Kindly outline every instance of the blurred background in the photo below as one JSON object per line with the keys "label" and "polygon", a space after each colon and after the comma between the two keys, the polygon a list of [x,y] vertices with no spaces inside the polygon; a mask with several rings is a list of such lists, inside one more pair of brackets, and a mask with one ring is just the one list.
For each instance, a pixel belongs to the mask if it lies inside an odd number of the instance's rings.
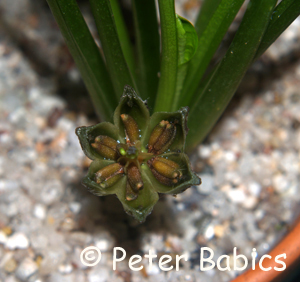
{"label": "blurred background", "polygon": [[[113,196],[99,198],[90,194],[79,182],[86,172],[90,162],[82,153],[75,131],[75,127],[97,123],[91,103],[78,71],[47,5],[46,1],[20,0],[0,0],[0,282],[30,281],[67,282],[71,281],[86,282],[192,281],[219,282],[232,280],[239,272],[221,272],[216,269],[205,272],[199,272],[199,249],[205,246],[214,250],[216,259],[225,253],[232,258],[233,246],[250,259],[252,248],[256,248],[259,256],[267,253],[290,229],[299,213],[300,191],[300,20],[299,17],[250,69],[228,108],[212,132],[190,157],[194,169],[202,179],[203,185],[189,189],[176,197],[163,195],[144,224],[139,224],[125,214],[118,200]],[[173,257],[184,254],[188,255],[188,261],[182,263],[180,271],[161,272],[156,262],[150,271],[145,260],[143,271],[133,272],[128,267],[128,261],[119,263],[116,271],[112,271],[112,249],[116,246],[124,248],[129,256],[135,254],[142,255],[150,250],[158,255],[169,254]],[[201,5],[201,0],[176,0],[176,12],[193,22]],[[102,260],[98,265],[90,268],[80,262],[80,252],[89,245],[97,246],[102,251]],[[79,4],[87,22],[96,39],[97,35],[87,1],[80,0]],[[241,19],[243,8],[220,47],[219,54],[226,49]],[[124,0],[121,5],[130,29],[131,23],[130,0]]]}

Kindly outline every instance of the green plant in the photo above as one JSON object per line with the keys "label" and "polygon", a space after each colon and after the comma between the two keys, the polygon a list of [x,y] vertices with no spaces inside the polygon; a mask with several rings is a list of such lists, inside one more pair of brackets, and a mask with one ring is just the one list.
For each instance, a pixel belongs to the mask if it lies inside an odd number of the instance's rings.
{"label": "green plant", "polygon": [[83,184],[94,194],[100,196],[116,194],[123,206],[126,212],[142,222],[151,211],[158,199],[158,193],[177,194],[194,185],[200,184],[200,180],[191,170],[188,158],[183,151],[187,131],[186,124],[188,108],[183,108],[173,113],[159,112],[155,113],[150,117],[149,112],[143,101],[139,98],[130,86],[125,86],[124,93],[114,114],[114,125],[108,122],[103,122],[93,126],[77,128],[76,132],[78,136],[83,150],[88,157],[93,160],[87,176],[83,179]]}
{"label": "green plant", "polygon": [[155,0],[132,0],[132,9],[135,37],[135,45],[132,44],[117,0],[89,0],[101,43],[101,48],[98,47],[87,26],[75,0],[47,0],[49,5],[81,73],[94,105],[95,109],[101,120],[112,121],[114,110],[117,106],[125,85],[131,85],[141,99],[146,100],[151,114],[158,112],[175,112],[186,106],[190,107],[188,126],[190,130],[186,142],[186,149],[190,151],[205,138],[228,104],[251,63],[261,55],[300,13],[300,0],[283,0],[277,5],[278,0],[250,0],[240,25],[226,53],[218,63],[208,73],[208,67],[222,40],[228,29],[245,0],[204,0],[194,28],[190,22],[175,14],[174,0],[158,0],[161,35],[160,37]]}

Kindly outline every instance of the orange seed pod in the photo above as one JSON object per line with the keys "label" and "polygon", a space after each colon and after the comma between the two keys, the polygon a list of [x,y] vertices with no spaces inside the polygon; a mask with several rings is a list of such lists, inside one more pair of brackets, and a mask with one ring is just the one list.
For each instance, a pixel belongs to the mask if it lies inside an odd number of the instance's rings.
{"label": "orange seed pod", "polygon": [[[156,155],[161,154],[167,150],[173,142],[176,135],[176,126],[172,123],[167,122],[169,121],[163,121],[158,125],[163,125],[163,130],[159,136],[159,132],[161,129],[160,128],[156,126],[152,132],[150,139],[153,137],[153,141],[155,139],[154,137],[158,136],[153,144],[149,142],[148,145],[148,152],[156,154]],[[163,124],[161,123],[164,122]]]}
{"label": "orange seed pod", "polygon": [[127,181],[126,188],[126,199],[127,201],[131,201],[135,200],[138,196],[138,193],[136,192],[134,192],[129,183],[129,181]]}
{"label": "orange seed pod", "polygon": [[95,181],[103,188],[107,188],[112,186],[113,185],[123,176],[124,170],[123,166],[122,166],[118,163],[113,163],[101,169],[95,173]]}
{"label": "orange seed pod", "polygon": [[138,167],[136,165],[132,164],[130,165],[129,166],[127,172],[128,181],[132,189],[137,192],[138,191],[142,189],[143,189],[143,184],[144,186],[142,179],[141,174]]}
{"label": "orange seed pod", "polygon": [[138,139],[139,141],[139,130],[138,126],[136,122],[130,115],[126,114],[121,114],[121,118],[125,127],[126,135],[126,142],[129,143],[135,143]]}
{"label": "orange seed pod", "polygon": [[155,157],[152,163],[153,168],[160,174],[165,177],[172,178],[181,178],[182,174],[180,170],[179,169],[179,165],[175,162],[171,160],[160,157],[157,157],[156,159]]}
{"label": "orange seed pod", "polygon": [[118,143],[117,142],[117,141],[108,136],[100,135],[95,138],[95,143],[92,143],[91,146],[103,157],[109,159],[117,159],[118,155],[117,149],[116,148]]}
{"label": "orange seed pod", "polygon": [[160,123],[155,126],[150,136],[148,144],[148,149],[150,153],[152,152],[154,144],[156,143],[161,135],[164,131],[166,127],[169,122],[164,120],[163,119]]}

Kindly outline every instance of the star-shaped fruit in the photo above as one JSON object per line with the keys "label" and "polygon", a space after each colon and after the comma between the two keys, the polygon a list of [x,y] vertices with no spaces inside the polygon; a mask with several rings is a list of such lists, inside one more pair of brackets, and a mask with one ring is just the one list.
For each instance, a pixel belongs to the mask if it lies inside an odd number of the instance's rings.
{"label": "star-shaped fruit", "polygon": [[114,113],[114,124],[107,122],[103,122],[93,126],[76,128],[76,133],[79,138],[82,148],[87,157],[92,160],[87,176],[83,180],[83,184],[94,194],[98,196],[104,196],[112,194],[116,194],[127,213],[135,217],[138,221],[143,222],[151,212],[159,197],[158,193],[177,194],[182,192],[192,185],[199,185],[202,180],[192,171],[187,155],[183,153],[186,135],[188,130],[186,125],[187,121],[188,107],[183,108],[176,112],[156,112],[150,118],[149,111],[145,104],[130,86],[125,86],[120,102]]}

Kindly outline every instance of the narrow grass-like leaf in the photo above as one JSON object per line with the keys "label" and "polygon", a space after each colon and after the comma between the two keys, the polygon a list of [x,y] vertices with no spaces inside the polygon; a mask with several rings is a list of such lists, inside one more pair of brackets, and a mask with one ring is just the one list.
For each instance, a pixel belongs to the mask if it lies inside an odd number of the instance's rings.
{"label": "narrow grass-like leaf", "polygon": [[206,29],[202,33],[199,39],[198,49],[193,59],[189,65],[188,73],[185,80],[181,96],[180,104],[176,106],[189,105],[193,95],[196,90],[200,80],[205,72],[208,65],[213,56],[221,42],[229,27],[238,12],[244,1],[245,0],[222,0],[215,12],[208,23]]}
{"label": "narrow grass-like leaf", "polygon": [[189,126],[190,130],[187,141],[187,148],[190,150],[195,147],[198,143],[204,139],[224,110],[235,92],[246,71],[253,60],[260,43],[262,37],[268,25],[270,17],[276,4],[277,0],[251,0],[249,4],[241,24],[225,56],[216,70],[214,74],[207,84],[202,95],[197,99],[196,95],[189,116]]}
{"label": "narrow grass-like leaf", "polygon": [[120,7],[118,0],[110,0],[112,11],[113,13],[116,26],[118,35],[123,53],[128,66],[133,77],[135,76],[135,61],[133,51],[133,47],[130,41],[129,35],[128,32]]}
{"label": "narrow grass-like leaf", "polygon": [[222,0],[204,0],[202,4],[195,24],[195,28],[199,37],[200,37],[206,28],[219,5]]}
{"label": "narrow grass-like leaf", "polygon": [[161,67],[159,83],[158,91],[155,104],[154,112],[161,111],[171,111],[173,101],[175,93],[176,87],[177,70],[178,62],[177,40],[176,17],[175,13],[174,0],[158,0],[159,6],[161,26],[162,54]]}
{"label": "narrow grass-like leaf", "polygon": [[107,70],[99,50],[87,26],[75,0],[47,0],[49,6],[59,26],[68,47],[79,69],[88,90],[97,113],[101,119],[108,120],[112,118],[113,111],[117,104],[117,100],[114,94],[114,90],[110,78],[107,73]]}
{"label": "narrow grass-like leaf", "polygon": [[178,15],[176,15],[177,34],[178,52],[178,67],[177,74],[176,89],[174,97],[174,101],[173,101],[171,110],[174,111],[178,109],[176,107],[178,104],[182,87],[188,68],[188,63],[192,58],[197,50],[198,44],[198,39],[196,31],[193,25],[189,21]]}
{"label": "narrow grass-like leaf", "polygon": [[268,48],[280,35],[284,31],[300,14],[300,0],[283,0],[274,10],[273,14],[271,15],[271,19],[268,27],[262,39],[262,41],[256,54],[255,59],[261,56]]}
{"label": "narrow grass-like leaf", "polygon": [[89,0],[91,5],[92,10],[95,20],[101,43],[106,61],[108,71],[110,75],[116,94],[118,98],[122,95],[123,91],[125,85],[129,85],[136,88],[135,84],[133,80],[124,56],[118,36],[117,30],[109,0]]}
{"label": "narrow grass-like leaf", "polygon": [[136,42],[137,64],[137,76],[138,78],[137,83],[139,87],[141,97],[144,99],[148,99],[148,105],[150,110],[154,108],[155,99],[158,87],[158,76],[160,65],[160,45],[159,32],[155,2],[154,0],[134,0],[132,1],[135,29]]}

